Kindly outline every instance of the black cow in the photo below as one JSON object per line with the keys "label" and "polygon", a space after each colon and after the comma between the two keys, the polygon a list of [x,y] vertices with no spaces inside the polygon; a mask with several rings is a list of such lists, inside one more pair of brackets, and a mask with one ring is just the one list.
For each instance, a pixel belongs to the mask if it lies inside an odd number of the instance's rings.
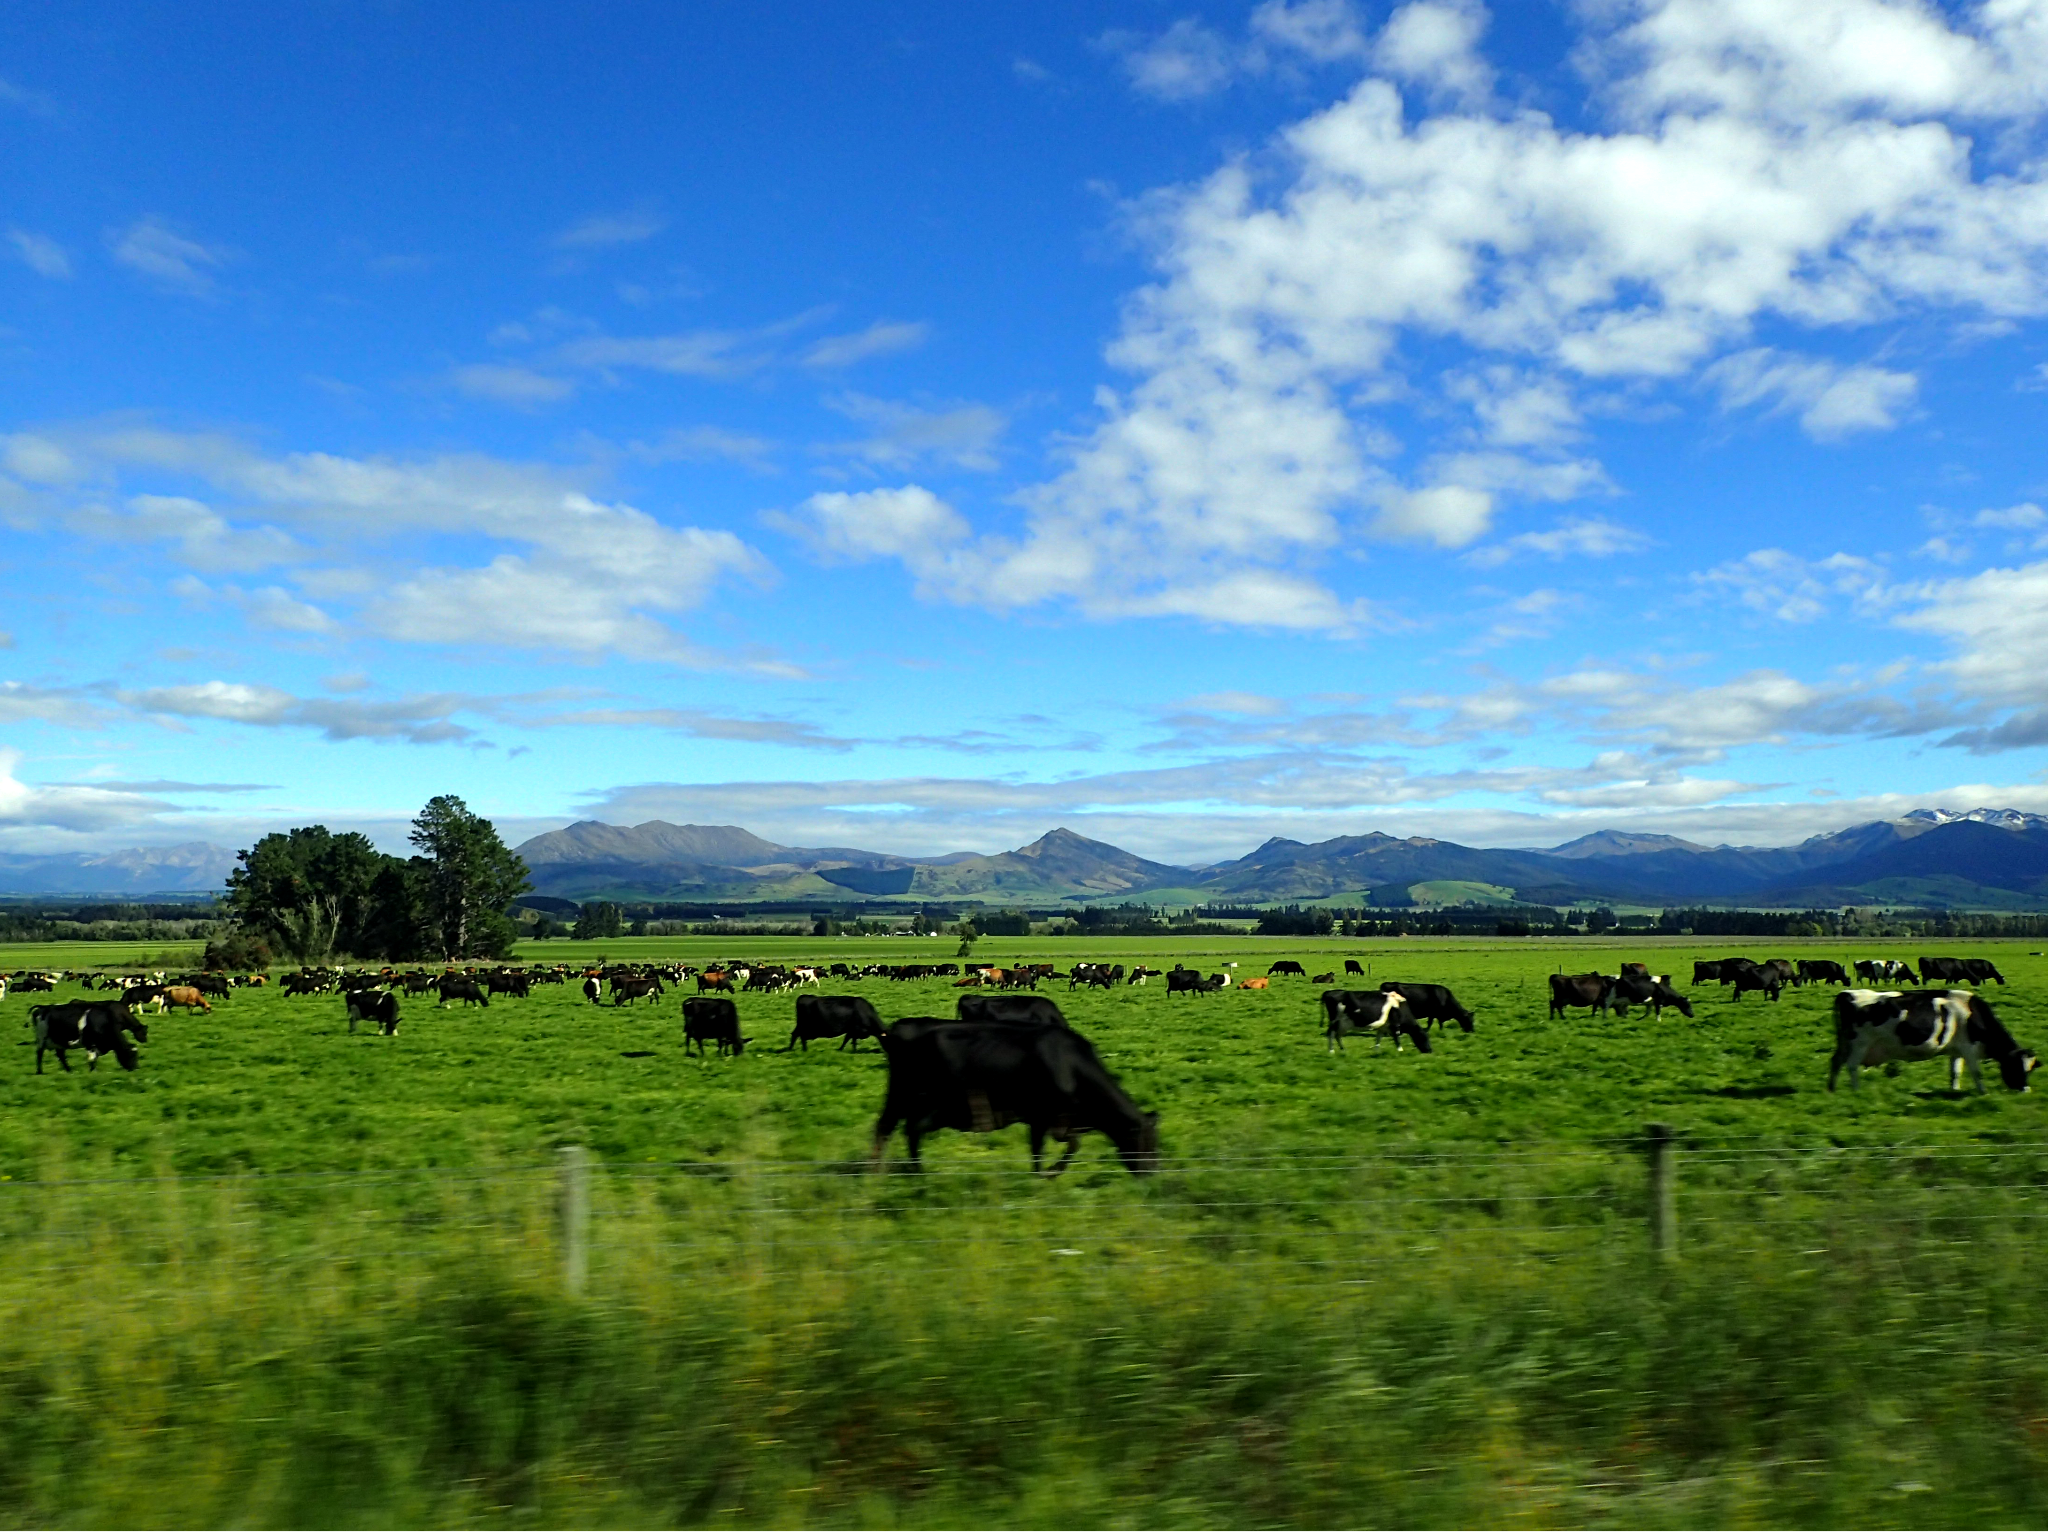
{"label": "black cow", "polygon": [[465,976],[445,975],[436,982],[441,1006],[445,1008],[451,1001],[460,1000],[466,1004],[472,1003],[488,1008],[489,998],[472,978]]}
{"label": "black cow", "polygon": [[1123,979],[1123,968],[1120,964],[1113,967],[1090,963],[1081,963],[1074,965],[1068,976],[1070,991],[1079,985],[1088,985],[1106,989]]}
{"label": "black cow", "polygon": [[1199,972],[1176,967],[1166,973],[1167,991],[1169,995],[1179,992],[1202,993],[1222,990],[1227,980],[1221,976],[1213,976],[1205,980]]}
{"label": "black cow", "polygon": [[885,1027],[872,1003],[864,997],[849,995],[800,995],[795,1001],[795,1023],[787,1050],[801,1046],[807,1052],[809,1040],[840,1037],[840,1050],[851,1048],[858,1051],[860,1041],[867,1039],[881,1040]]}
{"label": "black cow", "polygon": [[1378,991],[1400,993],[1414,1017],[1433,1023],[1454,1022],[1467,1034],[1474,1031],[1474,1015],[1461,1005],[1447,987],[1437,984],[1419,984],[1387,981],[1375,984]]}
{"label": "black cow", "polygon": [[490,996],[507,995],[522,999],[528,998],[530,994],[530,980],[525,974],[514,972],[501,972],[488,976],[486,984]]}
{"label": "black cow", "polygon": [[[705,1041],[713,1042],[721,1056],[742,1054],[744,1041],[740,1033],[740,1022],[736,1002],[730,998],[712,998],[693,996],[682,1000],[686,1057],[692,1042],[696,1042],[698,1055],[705,1055]],[[803,1014],[802,1005],[807,1002],[840,1001],[835,999],[799,998],[798,1003],[800,1027]]]}
{"label": "black cow", "polygon": [[1344,974],[1349,975],[1365,975],[1364,969],[1356,959],[1346,959],[1344,963]]}
{"label": "black cow", "polygon": [[1848,974],[1839,962],[1828,960],[1802,960],[1797,963],[1797,974],[1794,979],[1796,986],[1811,983],[1826,983],[1846,987],[1849,982]]}
{"label": "black cow", "polygon": [[1723,979],[1733,982],[1733,1000],[1739,1001],[1747,991],[1762,991],[1773,1004],[1778,1001],[1788,977],[1778,969],[1778,962],[1766,962],[1762,965],[1743,965]]}
{"label": "black cow", "polygon": [[989,1131],[1020,1122],[1028,1127],[1034,1172],[1040,1171],[1044,1144],[1049,1136],[1066,1142],[1066,1153],[1045,1174],[1056,1177],[1075,1155],[1081,1133],[1094,1130],[1111,1138],[1130,1172],[1148,1174],[1157,1162],[1157,1115],[1142,1112],[1103,1064],[1087,1040],[1069,1029],[917,1018],[900,1020],[881,1037],[889,1069],[888,1088],[874,1134],[873,1157],[876,1164],[899,1123],[904,1128],[912,1167],[918,1167],[920,1141],[933,1130]]}
{"label": "black cow", "polygon": [[1841,992],[1835,1000],[1836,1043],[1827,1084],[1832,1093],[1842,1067],[1848,1066],[1852,1090],[1860,1087],[1860,1068],[1896,1060],[1921,1060],[1944,1055],[1950,1059],[1950,1090],[1959,1088],[1962,1069],[1967,1064],[1978,1093],[1985,1091],[1980,1063],[1986,1055],[1997,1061],[2004,1086],[2015,1091],[2028,1092],[2030,1074],[2039,1064],[2033,1053],[2019,1046],[1985,1000],[1962,990],[1926,990],[1907,993],[1860,989]]}
{"label": "black cow", "polygon": [[398,997],[394,994],[377,989],[351,990],[345,994],[349,1033],[354,1034],[358,1021],[367,1021],[379,1026],[380,1033],[386,1036],[396,1036],[399,1019]]}
{"label": "black cow", "polygon": [[1979,959],[1960,959],[1949,957],[1921,957],[1919,963],[1921,983],[1926,984],[1942,981],[1970,984],[1981,984],[1988,980],[1997,980],[2002,986],[2006,981],[1991,961]]}
{"label": "black cow", "polygon": [[1693,1018],[1693,1009],[1688,999],[1671,987],[1669,976],[1637,976],[1625,974],[1617,978],[1612,1001],[1618,1013],[1626,1006],[1647,1006],[1656,1018],[1660,1019],[1664,1007],[1675,1007],[1687,1018]]}
{"label": "black cow", "polygon": [[1047,997],[962,993],[956,1005],[957,1017],[963,1022],[1014,1024],[1039,1027],[1070,1028],[1055,1000]]}
{"label": "black cow", "polygon": [[1719,982],[1722,978],[1721,961],[1694,961],[1692,983],[1696,986],[1709,982]]}
{"label": "black cow", "polygon": [[1420,1053],[1429,1054],[1432,1050],[1427,1031],[1416,1019],[1401,993],[1390,989],[1367,991],[1328,989],[1321,994],[1329,1050],[1333,1053],[1341,1048],[1343,1035],[1354,1033],[1370,1034],[1376,1043],[1391,1037],[1398,1054],[1403,1035],[1411,1039]]}
{"label": "black cow", "polygon": [[1300,963],[1289,960],[1282,960],[1271,964],[1267,973],[1269,977],[1283,975],[1306,976],[1305,970]]}
{"label": "black cow", "polygon": [[1549,978],[1550,1005],[1548,1018],[1563,1018],[1570,1007],[1584,1007],[1596,1013],[1608,1011],[1613,1005],[1613,995],[1617,978],[1593,973],[1575,975],[1552,974]]}
{"label": "black cow", "polygon": [[54,1052],[63,1071],[70,1072],[67,1051],[82,1047],[87,1053],[89,1071],[95,1070],[98,1057],[112,1053],[123,1070],[134,1071],[139,1055],[122,1035],[131,1035],[138,1041],[147,1043],[147,1028],[124,1003],[78,1001],[73,1003],[41,1005],[29,1010],[36,1051],[36,1072],[42,1075],[45,1052]]}
{"label": "black cow", "polygon": [[611,979],[611,993],[613,1006],[622,1006],[629,1002],[642,998],[658,999],[664,993],[660,977],[638,977],[615,974]]}

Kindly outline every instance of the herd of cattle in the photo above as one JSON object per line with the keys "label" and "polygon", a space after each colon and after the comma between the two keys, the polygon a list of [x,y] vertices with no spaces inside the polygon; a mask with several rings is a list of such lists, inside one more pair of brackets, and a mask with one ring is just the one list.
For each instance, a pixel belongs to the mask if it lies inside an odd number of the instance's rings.
{"label": "herd of cattle", "polygon": [[[1028,1126],[1034,1171],[1050,1138],[1067,1146],[1051,1175],[1065,1168],[1083,1131],[1104,1133],[1133,1172],[1148,1172],[1156,1160],[1158,1116],[1141,1111],[1040,985],[1065,979],[1069,988],[1140,985],[1163,974],[1166,994],[1205,994],[1232,986],[1230,974],[1079,963],[1063,974],[1050,964],[995,967],[946,964],[791,966],[728,964],[414,970],[301,970],[276,983],[284,997],[339,995],[351,1034],[364,1022],[386,1036],[398,1033],[400,994],[488,1008],[492,996],[528,997],[535,985],[565,985],[576,975],[586,1001],[620,1007],[694,982],[696,992],[681,1001],[685,1053],[740,1056],[747,1042],[733,992],[798,992],[787,1053],[833,1038],[844,1051],[875,1040],[887,1060],[888,1084],[872,1147],[877,1160],[900,1125],[915,1168],[922,1139],[935,1130],[987,1131],[1018,1123]],[[1836,1039],[1827,1085],[1832,1092],[1845,1066],[1855,1088],[1863,1066],[1945,1057],[1953,1090],[1966,1067],[1982,1093],[1984,1060],[1994,1062],[2006,1087],[2025,1092],[2038,1060],[2014,1040],[1987,1000],[1963,988],[2004,978],[1989,960],[1936,957],[1854,962],[1856,982],[1908,982],[1912,992],[1850,985],[1851,972],[1835,961],[1731,958],[1694,963],[1692,983],[1731,985],[1736,1000],[1753,991],[1775,1002],[1786,987],[1840,985],[1833,1007]],[[18,973],[0,977],[0,992],[49,992],[66,979],[121,996],[37,1005],[30,1010],[39,1075],[47,1052],[69,1073],[68,1051],[82,1048],[91,1071],[105,1054],[132,1071],[149,1033],[140,1013],[203,1010],[238,987],[268,987],[269,977]],[[1442,984],[1383,980],[1354,988],[1334,986],[1336,971],[1309,976],[1298,962],[1280,961],[1235,986],[1259,991],[1288,976],[1327,986],[1319,1000],[1330,1053],[1352,1034],[1432,1052],[1430,1029],[1446,1023],[1472,1034],[1475,1016]],[[1691,1000],[1642,963],[1629,963],[1614,974],[1550,975],[1550,1018],[1564,1018],[1571,1007],[1624,1016],[1631,1006],[1694,1016]],[[910,1017],[887,1024],[867,997],[803,991],[827,981],[948,979],[961,992],[954,1017]],[[1364,976],[1358,961],[1346,960],[1345,976]]]}

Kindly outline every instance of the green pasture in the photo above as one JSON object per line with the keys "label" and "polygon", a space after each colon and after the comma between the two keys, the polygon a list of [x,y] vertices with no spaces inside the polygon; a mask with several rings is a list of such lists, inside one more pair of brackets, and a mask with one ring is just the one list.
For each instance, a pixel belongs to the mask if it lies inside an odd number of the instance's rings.
{"label": "green pasture", "polygon": [[[0,1080],[0,1522],[45,1525],[1223,1525],[2038,1526],[2048,1520],[2048,1291],[2036,1254],[2048,1198],[2048,1093],[1951,1094],[1937,1064],[1866,1074],[1860,1094],[1824,1092],[1831,989],[1789,990],[1778,1004],[1687,985],[1692,960],[1733,953],[1917,958],[1917,950],[1814,941],[984,939],[976,961],[1106,959],[1263,975],[1273,960],[1452,986],[1479,1021],[1425,1055],[1357,1042],[1329,1054],[1311,982],[1168,999],[1161,985],[1053,993],[1137,1101],[1160,1114],[1165,1167],[1135,1180],[1096,1136],[1061,1180],[1032,1180],[1022,1130],[932,1138],[923,1175],[865,1170],[886,1072],[875,1050],[787,1052],[789,996],[741,996],[748,1051],[736,1061],[683,1055],[678,1001],[590,1006],[572,984],[480,1010],[407,1000],[396,1038],[347,1033],[341,1000],[242,990],[211,1013],[154,1018],[139,1070],[34,1074],[25,995],[0,1001],[13,1055]],[[526,959],[950,960],[954,940],[694,938],[527,945]],[[1544,976],[1641,958],[1675,974],[1697,1016],[1546,1019]],[[2019,943],[1969,942],[2011,979],[1986,990],[2023,1043],[2048,1046],[2048,960]],[[1642,1128],[1653,1120],[1678,1127],[1680,1246],[1672,1261],[1649,1252]],[[588,1291],[565,1293],[557,1168],[565,1143],[593,1157]],[[886,1017],[950,1013],[959,992],[945,982],[856,981]]]}

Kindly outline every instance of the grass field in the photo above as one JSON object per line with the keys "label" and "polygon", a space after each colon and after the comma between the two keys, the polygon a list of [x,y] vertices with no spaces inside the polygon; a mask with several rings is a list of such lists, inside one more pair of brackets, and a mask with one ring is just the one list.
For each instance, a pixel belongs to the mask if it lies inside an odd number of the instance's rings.
{"label": "grass field", "polygon": [[[1947,1524],[2040,1526],[2048,1516],[2048,1373],[2036,1237],[2048,1208],[2048,1094],[1950,1094],[1936,1065],[1866,1075],[1861,1093],[1825,1094],[1828,993],[1789,991],[1778,1005],[1699,988],[1696,1018],[1546,1021],[1542,977],[1640,957],[1685,979],[1695,956],[1898,953],[1825,944],[1440,939],[982,941],[975,958],[1173,960],[1261,975],[1274,958],[1453,986],[1479,1022],[1426,1056],[1362,1044],[1328,1055],[1311,984],[1172,1000],[1151,986],[1056,994],[1137,1100],[1160,1113],[1165,1169],[1135,1181],[1097,1137],[1060,1181],[1029,1179],[1022,1131],[933,1139],[925,1177],[861,1173],[885,1074],[875,1051],[786,1053],[790,999],[743,996],[743,1058],[684,1058],[675,998],[613,1010],[555,988],[479,1011],[408,1002],[397,1038],[347,1034],[339,1001],[239,992],[213,1014],[154,1021],[139,1071],[34,1075],[29,1048],[0,1079],[0,1227],[12,1259],[0,1292],[0,1518],[23,1524]],[[951,958],[952,941],[673,939],[528,946],[530,958]],[[589,1291],[563,1295],[555,1206],[557,1148],[573,1142],[595,1157]],[[1681,1256],[1661,1265],[1648,1253],[1641,1129],[1652,1120],[1680,1128]],[[2048,1044],[2048,962],[2022,945],[1972,943],[2012,980],[1990,994],[2023,1043]],[[948,985],[861,981],[886,1017],[952,1011]],[[0,968],[88,959],[0,952]],[[19,1043],[30,997],[0,1002]]]}

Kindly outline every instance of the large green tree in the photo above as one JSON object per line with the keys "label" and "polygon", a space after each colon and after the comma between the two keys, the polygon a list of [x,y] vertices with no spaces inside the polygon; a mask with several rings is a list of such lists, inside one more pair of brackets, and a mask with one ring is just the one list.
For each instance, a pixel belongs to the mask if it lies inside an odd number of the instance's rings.
{"label": "large green tree", "polygon": [[526,864],[504,844],[490,821],[470,811],[460,798],[448,794],[431,799],[412,823],[411,840],[425,864],[418,885],[424,941],[448,958],[498,957],[509,953],[516,934],[506,909],[517,896],[531,888]]}
{"label": "large green tree", "polygon": [[360,833],[332,834],[327,827],[316,825],[268,835],[237,855],[239,864],[227,879],[227,904],[238,926],[302,961],[322,962],[337,952],[364,953],[363,932],[372,919],[372,892],[388,860]]}

